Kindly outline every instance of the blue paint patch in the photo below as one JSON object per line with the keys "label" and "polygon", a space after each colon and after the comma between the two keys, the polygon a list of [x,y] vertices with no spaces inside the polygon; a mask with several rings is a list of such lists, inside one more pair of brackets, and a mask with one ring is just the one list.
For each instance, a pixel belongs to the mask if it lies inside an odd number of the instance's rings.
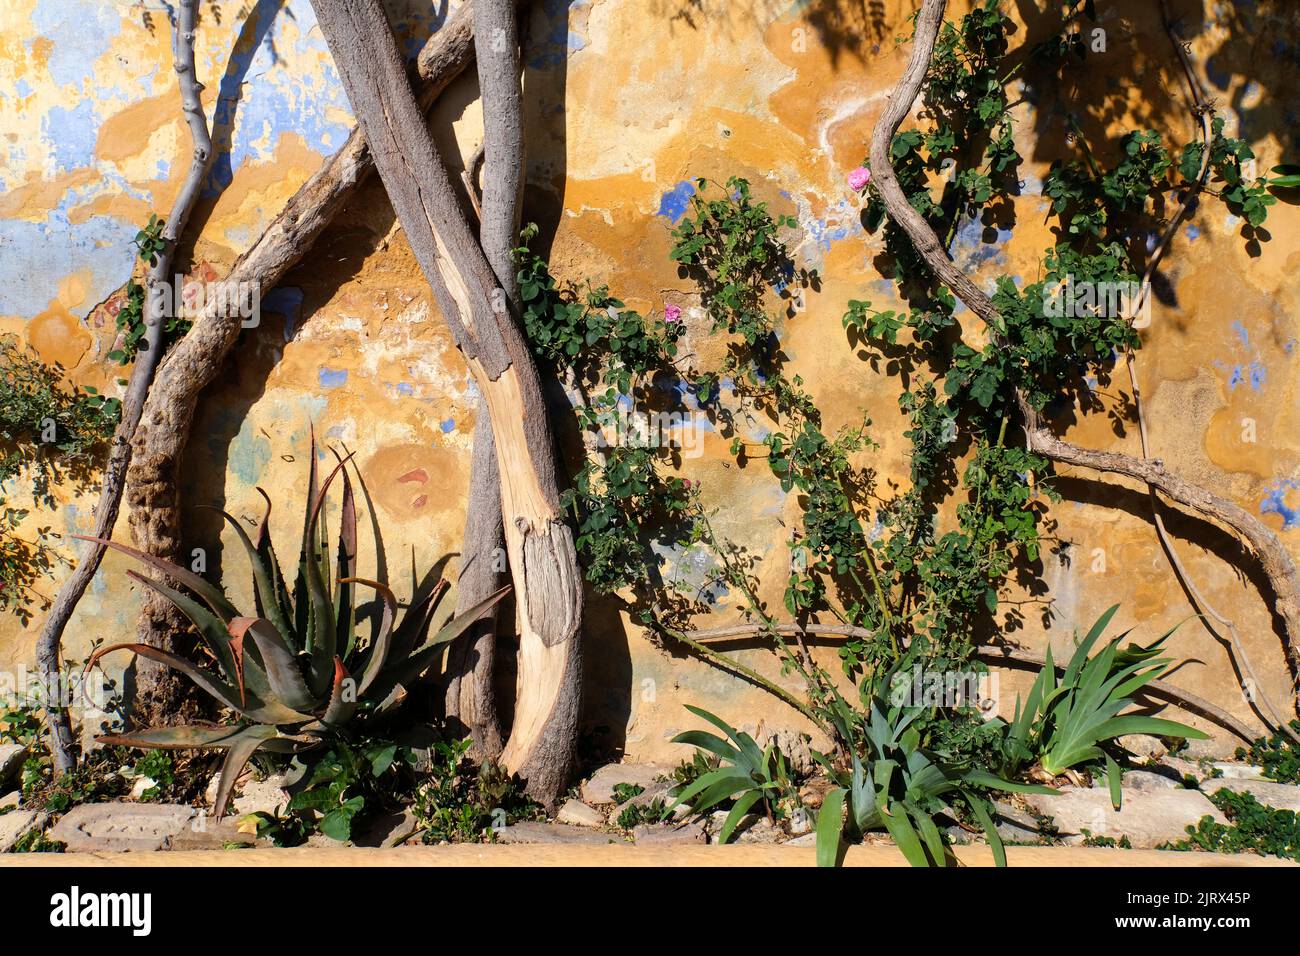
{"label": "blue paint patch", "polygon": [[406,397],[412,397],[414,394],[414,388],[410,383],[404,382],[392,383],[391,388],[399,395]]}
{"label": "blue paint patch", "polygon": [[1246,365],[1237,365],[1232,367],[1229,378],[1228,385],[1230,390],[1235,390],[1238,385],[1248,383],[1253,391],[1259,391],[1265,383],[1267,375],[1266,367],[1257,360]]}
{"label": "blue paint patch", "polygon": [[318,372],[318,381],[320,386],[325,389],[331,389],[343,386],[347,382],[349,373],[346,369],[338,370],[322,367]]}
{"label": "blue paint patch", "polygon": [[229,452],[229,471],[246,486],[255,485],[260,479],[272,456],[271,444],[265,437],[254,431],[254,426],[250,418],[245,420],[238,433],[231,442]]}
{"label": "blue paint patch", "polygon": [[19,78],[15,85],[15,89],[18,95],[25,98],[33,92],[33,88],[26,78]]}
{"label": "blue paint patch", "polygon": [[51,78],[61,86],[80,87],[84,80],[92,75],[96,61],[111,48],[113,40],[120,34],[122,17],[115,5],[96,0],[41,0],[31,15],[31,22],[36,34],[56,41],[50,53],[48,67]]}
{"label": "blue paint patch", "polygon": [[684,214],[688,208],[690,197],[694,195],[696,191],[695,185],[689,181],[682,181],[670,190],[662,195],[657,215],[668,217],[675,224]]}
{"label": "blue paint patch", "polygon": [[85,269],[90,275],[85,301],[91,303],[102,301],[121,285],[132,260],[130,242],[138,230],[139,225],[98,215],[73,228],[63,210],[52,210],[45,222],[31,222],[24,220],[0,220],[0,249],[6,250],[0,257],[0,314],[29,319],[45,311],[56,297],[63,277]]}
{"label": "blue paint patch", "polygon": [[1231,324],[1232,329],[1244,346],[1249,346],[1249,335],[1247,330],[1240,321],[1234,320]]}
{"label": "blue paint patch", "polygon": [[456,422],[454,418],[449,417],[441,422],[440,425],[441,431],[445,434],[451,433],[456,427]]}
{"label": "blue paint patch", "polygon": [[234,42],[246,26],[241,20],[232,18],[226,47],[234,49],[220,82],[212,123],[215,158],[205,191],[211,197],[229,185],[236,171],[247,162],[268,162],[284,134],[294,134],[303,139],[308,147],[324,156],[340,148],[351,129],[341,118],[353,116],[336,70],[328,61],[317,76],[285,70],[278,50],[287,47],[286,27],[291,21],[300,35],[293,52],[299,55],[328,52],[309,0],[259,0],[253,12],[253,43],[239,46]]}
{"label": "blue paint patch", "polygon": [[1289,479],[1279,479],[1267,492],[1259,507],[1262,514],[1274,513],[1282,516],[1284,530],[1300,525],[1300,504],[1293,506],[1287,503],[1288,492],[1300,489],[1300,483]]}
{"label": "blue paint patch", "polygon": [[94,149],[101,121],[91,100],[83,100],[75,108],[52,107],[43,118],[41,125],[41,138],[47,142],[57,171],[68,171],[94,165]]}
{"label": "blue paint patch", "polygon": [[1185,229],[1185,233],[1189,241],[1195,241],[1201,236],[1201,230],[1195,224],[1188,224]]}

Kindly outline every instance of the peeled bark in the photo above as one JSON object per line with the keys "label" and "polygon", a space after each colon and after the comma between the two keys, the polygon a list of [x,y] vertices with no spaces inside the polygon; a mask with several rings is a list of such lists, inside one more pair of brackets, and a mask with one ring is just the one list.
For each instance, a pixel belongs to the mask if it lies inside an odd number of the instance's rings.
{"label": "peeled bark", "polygon": [[378,0],[312,0],[318,20],[395,211],[441,311],[487,405],[496,444],[506,542],[520,624],[520,683],[512,732],[501,759],[507,768],[524,778],[528,794],[552,804],[564,790],[573,761],[580,702],[582,588],[571,531],[563,520],[556,481],[556,456],[537,369],[504,293],[472,230],[410,90],[395,41]]}
{"label": "peeled bark", "polygon": [[[468,185],[480,219],[479,238],[483,251],[516,315],[522,309],[512,251],[518,241],[522,200],[524,149],[517,27],[513,0],[478,0],[475,10],[476,35],[483,38],[478,47],[477,67],[484,120],[483,154],[485,179],[481,200],[475,195],[475,163],[471,163]],[[497,557],[505,549],[500,507],[500,477],[495,458],[495,443],[486,406],[480,401],[477,414],[465,530],[462,546],[462,571],[458,584],[458,612],[465,612],[500,587]],[[502,735],[495,701],[494,672],[497,617],[495,609],[450,649],[447,662],[446,717],[464,722],[481,756],[495,760],[502,751]]]}
{"label": "peeled bark", "polygon": [[[486,407],[481,401],[477,411],[463,541],[461,568],[457,586],[457,613],[462,613],[500,588],[502,575],[498,556],[506,554],[502,521],[500,479],[491,424]],[[498,615],[495,607],[452,644],[448,651],[445,675],[444,712],[450,726],[459,734],[458,723],[472,738],[477,757],[496,761],[505,747],[495,692],[495,657]]]}
{"label": "peeled bark", "polygon": [[[131,509],[131,532],[136,545],[146,552],[175,561],[180,559],[182,524],[178,489],[180,466],[200,392],[218,375],[241,329],[241,318],[220,296],[209,299],[187,335],[170,351],[149,394],[133,444],[131,467],[127,474],[127,495]],[[272,289],[301,258],[375,168],[362,132],[355,128],[346,143],[292,198],[247,251],[237,261],[224,281],[232,286],[248,284],[262,291]],[[462,6],[422,49],[416,65],[421,84],[420,106],[426,110],[474,58],[472,3]],[[149,594],[142,608],[140,630],[146,643],[163,639],[175,624],[171,605]]]}
{"label": "peeled bark", "polygon": [[[204,86],[197,80],[194,62],[194,39],[197,21],[198,0],[180,0],[173,31],[173,59],[179,82],[183,109],[193,145],[192,165],[160,233],[164,245],[152,262],[147,276],[143,314],[145,330],[122,404],[120,423],[115,431],[95,513],[94,538],[110,538],[119,513],[124,484],[132,456],[132,444],[163,349],[163,336],[167,317],[165,308],[175,251],[212,161],[212,142],[199,97]],[[48,689],[58,689],[61,637],[77,604],[100,565],[105,550],[102,545],[89,544],[74,572],[60,589],[45,620],[36,648],[37,664]],[[60,774],[75,766],[73,734],[68,712],[51,696],[47,716],[55,772]],[[179,302],[181,289],[169,288],[172,306]]]}
{"label": "peeled bark", "polygon": [[[1126,454],[1096,451],[1075,446],[1054,436],[1022,393],[1016,396],[1023,417],[1028,449],[1055,462],[1123,476],[1145,483],[1175,502],[1227,527],[1244,539],[1265,573],[1276,598],[1274,608],[1283,622],[1286,647],[1293,671],[1300,672],[1300,595],[1294,563],[1284,546],[1266,525],[1237,505],[1166,470],[1162,461],[1140,459]],[[889,217],[906,231],[915,248],[935,275],[984,322],[997,342],[1003,321],[990,300],[954,263],[927,222],[907,200],[899,186],[890,161],[889,150],[894,133],[910,111],[924,81],[947,0],[925,0],[917,17],[912,57],[874,131],[870,151],[872,177]]]}

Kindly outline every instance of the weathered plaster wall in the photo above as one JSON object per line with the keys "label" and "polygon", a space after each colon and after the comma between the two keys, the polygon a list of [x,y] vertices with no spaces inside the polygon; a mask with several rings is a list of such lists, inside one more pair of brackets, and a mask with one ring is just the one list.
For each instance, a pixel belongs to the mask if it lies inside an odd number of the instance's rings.
{"label": "weathered plaster wall", "polygon": [[[698,352],[715,348],[693,308],[699,301],[666,256],[694,177],[746,176],[775,211],[797,215],[796,259],[822,276],[804,311],[778,326],[784,350],[823,408],[830,429],[870,414],[879,448],[866,460],[883,480],[907,475],[896,384],[848,347],[839,322],[849,297],[889,303],[893,290],[872,265],[882,243],[862,230],[858,202],[845,185],[907,55],[894,43],[914,5],[906,1],[547,0],[534,5],[527,62],[529,217],[554,230],[553,269],[561,278],[607,284],[644,313],[682,305]],[[260,514],[259,484],[277,501],[271,528],[281,542],[294,542],[309,431],[356,452],[395,573],[412,549],[421,567],[458,546],[475,396],[379,185],[372,182],[264,305],[262,325],[244,336],[223,378],[205,394],[186,465],[189,504],[221,504],[248,522]],[[12,0],[0,10],[0,329],[18,334],[78,383],[114,389],[112,298],[131,269],[130,239],[149,214],[169,208],[188,158],[161,3]],[[1283,202],[1270,211],[1269,240],[1249,247],[1221,205],[1209,200],[1174,243],[1141,362],[1156,455],[1261,515],[1300,556],[1300,449],[1295,391],[1300,210]],[[218,277],[348,132],[352,118],[308,0],[205,1],[197,62],[220,151],[198,223],[193,273]],[[1069,564],[1046,560],[1040,574],[1052,611],[1008,592],[1007,613],[1024,613],[1017,636],[1031,647],[1069,648],[1070,632],[1118,600],[1120,623],[1151,637],[1191,613],[1153,534],[1142,490],[1069,473],[1052,516],[1072,546]],[[801,726],[780,703],[712,668],[659,650],[609,602],[595,604],[588,628],[588,723],[638,759],[680,757],[668,739],[690,722],[682,703],[698,703],[752,729]],[[1284,81],[1296,64],[1299,17],[1287,3],[1177,3],[1230,133],[1250,139],[1264,168],[1295,152],[1296,98]],[[1155,124],[1172,147],[1192,136],[1175,61],[1153,3],[1103,4],[1109,49],[1066,77],[1080,122],[1096,141],[1122,124]],[[1037,108],[1045,91],[1022,90],[1016,138],[1028,164],[1013,243],[1003,229],[973,224],[959,232],[954,254],[984,281],[1005,273],[1033,282],[1049,237],[1039,179],[1050,161],[1071,151],[1061,111]],[[683,466],[720,510],[718,528],[762,557],[764,597],[778,607],[788,560],[784,530],[800,513],[763,467],[736,468],[720,435],[709,434],[704,456]],[[1234,542],[1196,522],[1170,520],[1180,553],[1213,603],[1235,617],[1266,692],[1285,704],[1291,681],[1256,578],[1238,574]],[[138,602],[118,557],[108,556],[68,633],[73,658],[93,639],[130,635]],[[1174,654],[1191,660],[1174,679],[1252,721],[1224,647],[1193,620],[1170,641]],[[470,154],[481,132],[472,76],[449,90],[434,118],[434,133],[453,156]],[[411,52],[445,19],[444,4],[403,0],[388,5]],[[1137,442],[1097,412],[1070,431],[1082,445],[1133,450]],[[0,620],[0,668],[29,661],[36,631]],[[197,510],[186,533],[194,545],[242,561],[210,517]],[[63,535],[89,530],[93,497],[70,495],[52,522]],[[784,682],[767,650],[739,649],[745,662]],[[1096,386],[1100,404],[1113,409],[1128,386],[1118,379]],[[716,624],[736,619],[735,601],[719,595]],[[1001,687],[1008,708],[1024,675],[1007,675]],[[1032,4],[1012,3],[1013,15],[1037,20]]]}

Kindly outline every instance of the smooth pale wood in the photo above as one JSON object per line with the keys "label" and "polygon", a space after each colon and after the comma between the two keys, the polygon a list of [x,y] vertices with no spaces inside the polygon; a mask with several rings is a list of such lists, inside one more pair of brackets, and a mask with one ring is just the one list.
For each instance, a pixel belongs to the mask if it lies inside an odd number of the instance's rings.
{"label": "smooth pale wood", "polygon": [[506,768],[524,777],[529,794],[546,803],[555,802],[567,784],[576,738],[580,689],[582,590],[572,535],[561,514],[555,473],[556,457],[537,370],[505,294],[468,221],[409,87],[394,37],[378,0],[313,0],[317,18],[402,228],[453,336],[486,403],[494,435],[500,476],[503,523],[520,625],[520,686],[511,736],[501,757]]}
{"label": "smooth pale wood", "polygon": [[[1166,470],[1162,461],[1082,448],[1057,438],[1022,393],[1017,393],[1029,450],[1056,462],[1137,480],[1203,516],[1223,524],[1245,540],[1266,575],[1275,598],[1274,608],[1283,622],[1285,646],[1294,673],[1300,673],[1300,586],[1292,557],[1273,532],[1257,518],[1234,503]],[[1003,323],[991,300],[954,263],[927,222],[907,200],[895,176],[888,152],[895,132],[910,111],[924,81],[947,0],[925,0],[917,17],[912,56],[873,133],[869,157],[873,180],[890,218],[905,230],[920,256],[937,277],[984,322],[996,342]]]}
{"label": "smooth pale wood", "polygon": [[[476,59],[484,121],[484,139],[480,149],[486,172],[481,200],[474,194],[475,162],[471,162],[466,182],[480,219],[479,239],[483,252],[516,314],[521,311],[516,269],[511,255],[519,237],[524,163],[524,147],[517,29],[514,0],[478,0],[475,7],[475,33],[481,38]],[[465,612],[500,587],[497,557],[506,553],[500,501],[501,489],[494,436],[486,403],[480,400],[477,412],[466,521],[462,548],[462,571],[458,583],[457,611]],[[495,648],[498,617],[495,608],[448,650],[445,714],[465,724],[482,758],[497,759],[504,745],[495,696]]]}

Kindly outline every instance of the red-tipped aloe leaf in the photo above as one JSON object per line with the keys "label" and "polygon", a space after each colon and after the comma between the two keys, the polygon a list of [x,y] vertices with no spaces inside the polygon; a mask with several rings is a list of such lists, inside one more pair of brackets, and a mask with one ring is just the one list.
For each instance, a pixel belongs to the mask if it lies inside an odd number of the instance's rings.
{"label": "red-tipped aloe leaf", "polygon": [[341,660],[335,656],[334,663],[334,678],[330,701],[321,721],[327,726],[336,728],[345,725],[356,712],[358,705],[358,696],[356,684],[351,678]]}
{"label": "red-tipped aloe leaf", "polygon": [[280,633],[287,644],[291,642],[291,626],[280,606],[273,577],[254,544],[235,517],[220,508],[210,508],[221,514],[235,532],[248,557],[253,574],[254,584],[259,606],[265,609],[267,619]]}
{"label": "red-tipped aloe leaf", "polygon": [[265,665],[267,677],[274,697],[286,706],[298,712],[311,712],[316,708],[319,699],[311,693],[301,673],[296,656],[288,646],[279,632],[269,621],[260,618],[240,617],[231,622],[229,628],[232,638],[242,641],[247,633],[251,635]]}

